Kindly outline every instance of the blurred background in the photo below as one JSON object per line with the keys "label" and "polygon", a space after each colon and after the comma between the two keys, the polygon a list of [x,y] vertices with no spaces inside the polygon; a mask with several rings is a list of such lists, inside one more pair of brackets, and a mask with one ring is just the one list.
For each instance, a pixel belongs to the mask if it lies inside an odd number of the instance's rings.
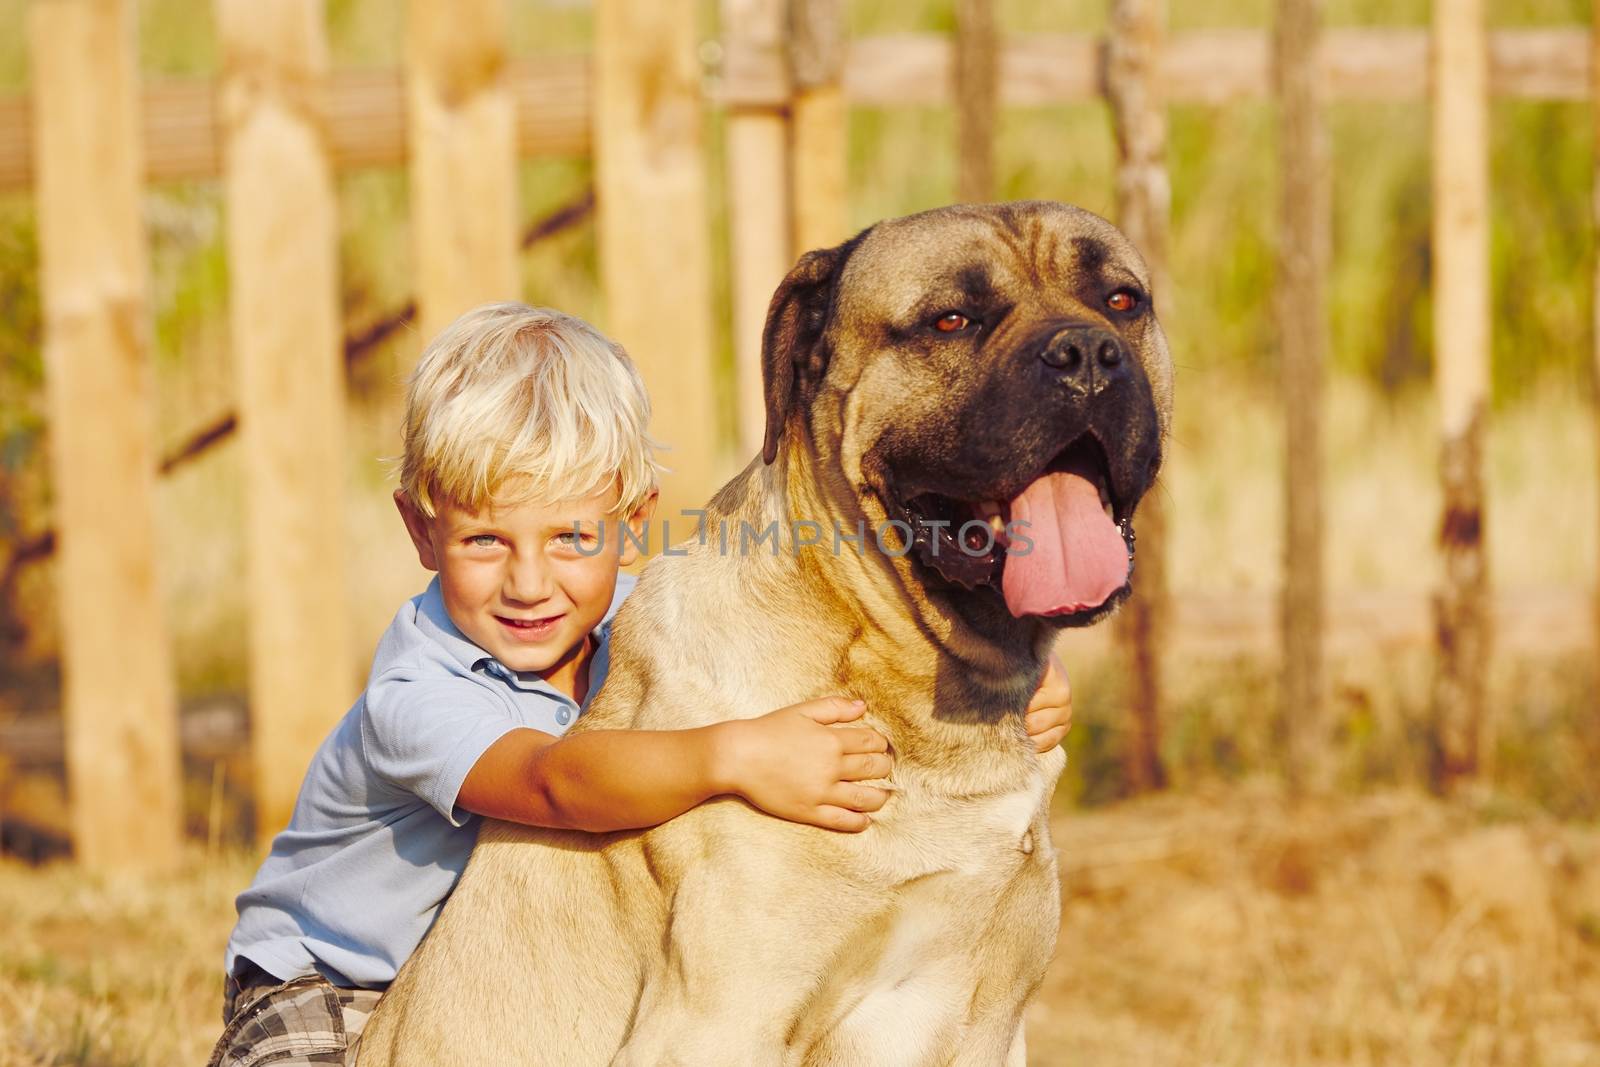
{"label": "blurred background", "polygon": [[325,0],[0,0],[0,1065],[200,1063],[219,1029],[221,955],[238,893],[291,804],[308,755],[358,692],[378,634],[425,581],[390,502],[404,379],[427,337],[473,302],[515,297],[585,316],[628,347],[644,371],[669,455],[664,514],[697,504],[760,448],[758,331],[767,298],[799,251],[837,242],[877,220],[961,200],[1059,198],[1122,223],[1158,269],[1157,302],[1178,366],[1175,428],[1161,488],[1141,514],[1138,596],[1117,622],[1063,639],[1077,714],[1056,805],[1065,902],[1057,960],[1029,1015],[1031,1062],[1043,1064],[1580,1064],[1600,1062],[1600,742],[1593,110],[1590,4],[1581,0],[1151,0],[672,0]]}

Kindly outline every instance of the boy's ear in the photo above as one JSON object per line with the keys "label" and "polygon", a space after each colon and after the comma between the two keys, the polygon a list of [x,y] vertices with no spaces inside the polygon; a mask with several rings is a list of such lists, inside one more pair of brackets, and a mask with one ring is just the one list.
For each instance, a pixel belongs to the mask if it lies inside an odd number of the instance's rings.
{"label": "boy's ear", "polygon": [[420,564],[429,571],[439,570],[437,555],[433,544],[431,526],[429,520],[421,514],[402,490],[397,489],[392,495],[413,544],[418,554]]}
{"label": "boy's ear", "polygon": [[632,534],[632,538],[622,537],[620,528],[617,533],[621,544],[619,566],[628,566],[635,562],[639,555],[637,544],[648,545],[647,530],[659,500],[659,490],[653,489],[648,497],[632,513],[623,520]]}

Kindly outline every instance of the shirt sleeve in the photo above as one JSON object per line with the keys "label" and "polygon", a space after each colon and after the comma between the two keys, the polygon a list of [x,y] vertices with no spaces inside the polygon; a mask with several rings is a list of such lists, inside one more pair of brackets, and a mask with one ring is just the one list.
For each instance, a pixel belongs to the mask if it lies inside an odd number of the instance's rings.
{"label": "shirt sleeve", "polygon": [[365,758],[377,775],[426,801],[454,826],[461,826],[470,813],[458,811],[455,803],[464,779],[488,747],[510,730],[523,726],[496,696],[467,678],[414,678],[398,672],[384,675],[369,685],[361,720],[361,741]]}

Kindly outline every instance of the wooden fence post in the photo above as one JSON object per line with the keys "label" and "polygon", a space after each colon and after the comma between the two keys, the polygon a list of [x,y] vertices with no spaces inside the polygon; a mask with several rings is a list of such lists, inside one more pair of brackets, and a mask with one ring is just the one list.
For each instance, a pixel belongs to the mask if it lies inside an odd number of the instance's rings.
{"label": "wooden fence post", "polygon": [[652,434],[670,448],[661,458],[671,470],[664,478],[650,549],[660,551],[661,519],[670,522],[672,540],[681,540],[693,531],[681,509],[701,507],[715,488],[721,469],[712,396],[710,247],[703,105],[697,49],[696,5],[682,0],[596,0],[596,73],[593,139],[595,151],[601,281],[606,301],[609,334],[627,349],[640,368],[652,400]]}
{"label": "wooden fence post", "polygon": [[231,327],[245,486],[248,560],[251,737],[257,833],[263,842],[288,822],[304,771],[317,746],[354,697],[344,554],[344,369],[338,280],[336,198],[323,129],[322,103],[328,64],[321,0],[217,0],[217,19],[223,48],[222,105]]}
{"label": "wooden fence post", "polygon": [[506,40],[509,32],[506,0],[410,0],[407,27],[407,124],[410,153],[411,218],[421,333],[425,344],[460,314],[484,301],[517,299],[522,291],[517,247],[519,220],[516,174],[516,106],[507,78]]}
{"label": "wooden fence post", "polygon": [[45,334],[44,347],[59,554],[58,586],[62,640],[66,761],[76,855],[88,867],[160,870],[176,865],[181,838],[181,777],[174,688],[153,528],[155,467],[146,246],[140,212],[141,176],[135,29],[130,6],[118,0],[54,0],[30,5],[34,154]]}
{"label": "wooden fence post", "polygon": [[[1170,183],[1165,161],[1167,130],[1160,69],[1166,15],[1164,0],[1112,0],[1106,86],[1118,147],[1117,202],[1119,226],[1144,256],[1152,275],[1155,301],[1159,304],[1169,294],[1167,253],[1170,209]],[[1166,559],[1166,507],[1159,484],[1142,501],[1136,523],[1138,538],[1134,594],[1116,617],[1116,635],[1130,662],[1130,705],[1134,722],[1123,755],[1128,786],[1135,791],[1165,788],[1166,774],[1160,755],[1162,684],[1161,652],[1171,616]]]}
{"label": "wooden fence post", "polygon": [[995,193],[994,167],[998,101],[998,62],[999,44],[993,0],[957,0],[954,77],[957,114],[957,198],[962,201],[979,203],[991,200]]}
{"label": "wooden fence post", "polygon": [[[1591,22],[1590,41],[1590,86],[1594,152],[1594,172],[1592,180],[1592,222],[1596,240],[1600,242],[1600,13]],[[1600,257],[1596,257],[1594,270],[1592,304],[1592,407],[1596,423],[1597,459],[1600,459]],[[1595,685],[1600,689],[1600,555],[1597,555],[1594,611],[1595,657]],[[1596,714],[1591,724],[1594,737],[1600,741],[1600,714]],[[1597,524],[1600,524],[1600,514],[1596,514]]]}
{"label": "wooden fence post", "polygon": [[1291,791],[1297,794],[1314,783],[1325,728],[1323,690],[1323,591],[1321,398],[1325,343],[1323,279],[1328,257],[1330,212],[1326,136],[1322,119],[1323,78],[1319,58],[1321,0],[1279,0],[1274,35],[1274,76],[1280,103],[1280,155],[1282,174],[1275,310],[1282,362],[1281,383],[1286,422],[1284,584],[1281,592],[1280,619],[1284,655],[1280,699],[1286,740],[1286,766]]}
{"label": "wooden fence post", "polygon": [[1488,577],[1484,535],[1483,467],[1489,388],[1488,134],[1487,49],[1481,0],[1435,0],[1433,11],[1433,111],[1432,116],[1435,379],[1440,415],[1443,512],[1439,531],[1443,581],[1435,597],[1438,660],[1433,698],[1437,749],[1436,782],[1447,789],[1486,770],[1493,745],[1484,685],[1492,638],[1487,610]]}
{"label": "wooden fence post", "polygon": [[[795,259],[792,241],[788,118],[781,106],[734,105],[728,109],[725,125],[735,360],[739,454],[743,459],[760,451],[764,439],[765,411],[761,357],[762,332],[770,299]],[[784,0],[723,0],[723,34],[728,55],[765,59],[772,68],[785,68],[786,8]]]}
{"label": "wooden fence post", "polygon": [[842,85],[845,46],[842,0],[790,0],[790,66],[794,89],[791,106],[792,124],[792,196],[794,207],[794,245],[797,253],[837,244],[848,236],[848,105]]}

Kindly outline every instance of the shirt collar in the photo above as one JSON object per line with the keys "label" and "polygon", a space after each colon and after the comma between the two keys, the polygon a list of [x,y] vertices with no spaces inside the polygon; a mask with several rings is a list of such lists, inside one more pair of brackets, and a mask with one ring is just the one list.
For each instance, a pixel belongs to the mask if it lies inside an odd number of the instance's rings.
{"label": "shirt collar", "polygon": [[462,633],[450,618],[443,603],[439,578],[436,574],[419,599],[417,609],[417,624],[419,629],[443,648],[466,670],[471,670],[476,663],[485,657],[486,653]]}
{"label": "shirt collar", "polygon": [[[511,670],[465,636],[450,618],[443,603],[439,577],[435,575],[420,599],[418,613],[418,625],[468,671],[482,670],[514,688],[526,692],[544,692],[571,704],[572,698],[535,673],[521,673]],[[613,598],[602,620],[593,632],[596,644],[589,667],[589,684],[583,706],[587,706],[603,682],[609,667],[611,627],[623,600],[637,582],[637,576],[619,571]]]}

